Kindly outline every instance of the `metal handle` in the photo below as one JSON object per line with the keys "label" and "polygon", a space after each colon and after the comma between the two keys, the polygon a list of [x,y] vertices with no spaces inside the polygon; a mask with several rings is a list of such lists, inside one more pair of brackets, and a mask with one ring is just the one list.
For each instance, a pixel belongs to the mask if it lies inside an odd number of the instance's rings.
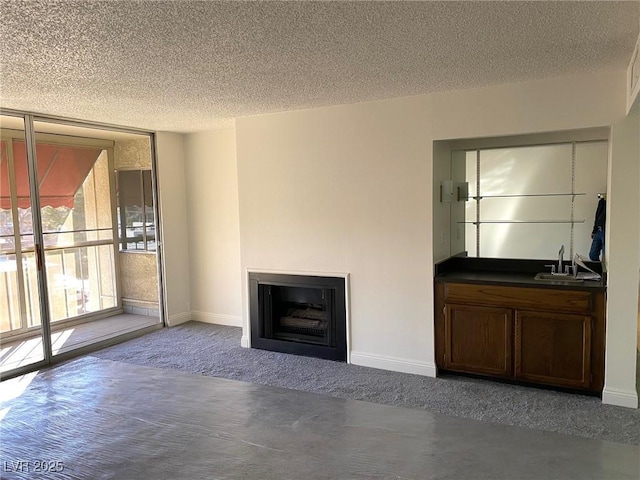
{"label": "metal handle", "polygon": [[40,245],[36,243],[35,246],[35,253],[37,270],[40,271],[42,270],[42,266],[41,249]]}
{"label": "metal handle", "polygon": [[552,265],[543,265],[546,267],[551,267],[551,272],[552,274],[556,273],[556,265],[554,264],[550,264]]}

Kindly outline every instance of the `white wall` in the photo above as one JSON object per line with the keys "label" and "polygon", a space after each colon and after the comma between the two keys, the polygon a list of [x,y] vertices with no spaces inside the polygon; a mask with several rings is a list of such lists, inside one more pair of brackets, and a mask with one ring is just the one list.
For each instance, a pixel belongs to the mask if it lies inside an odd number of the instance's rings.
{"label": "white wall", "polygon": [[[351,273],[351,360],[355,363],[430,375],[435,371],[433,359],[433,278],[434,238],[440,234],[433,229],[433,140],[514,135],[612,125],[625,115],[625,71],[585,76],[519,83],[485,88],[251,117],[236,120],[244,340],[248,334],[246,269],[327,273]],[[619,326],[608,339],[613,349],[618,338],[635,333],[626,319],[617,316],[608,320]],[[607,369],[624,368],[631,361],[627,353],[611,358]],[[210,196],[192,191],[189,202],[209,201]],[[611,198],[610,208],[625,208]],[[197,255],[192,266],[203,269]],[[204,272],[194,273],[191,279],[201,279]],[[618,276],[622,281],[629,275],[622,271]]]}
{"label": "white wall", "polygon": [[609,188],[606,236],[606,250],[608,273],[607,332],[607,347],[605,359],[605,385],[603,393],[603,402],[636,408],[638,404],[636,385],[637,310],[638,302],[638,291],[635,287],[639,282],[640,257],[638,251],[638,240],[640,236],[640,224],[637,213],[637,207],[640,202],[640,192],[638,181],[640,173],[640,116],[632,114],[613,125],[611,145],[612,157],[615,161],[611,163],[609,171]]}
{"label": "white wall", "polygon": [[158,187],[159,203],[162,231],[163,270],[167,319],[168,325],[174,325],[190,320],[190,282],[188,229],[184,156],[184,136],[176,133],[159,132],[156,137],[158,176]]}
{"label": "white wall", "polygon": [[498,136],[545,132],[610,125],[625,114],[625,72],[606,72],[592,75],[560,78],[508,84],[476,89],[442,92],[433,95],[433,139],[453,139]]}
{"label": "white wall", "polygon": [[187,207],[189,214],[189,245],[191,274],[191,302],[192,318],[199,321],[238,326],[242,326],[240,248],[238,190],[235,129],[228,129],[219,131],[188,134],[185,141],[186,163]]}
{"label": "white wall", "polygon": [[[431,185],[431,152],[428,97],[414,97],[237,119],[236,123],[240,209],[241,254],[243,274],[247,268],[283,271],[349,273],[351,292],[351,362],[425,374],[434,374],[431,312],[432,308]],[[243,303],[247,303],[246,280],[243,286]],[[245,312],[245,337],[248,333],[248,319]]]}

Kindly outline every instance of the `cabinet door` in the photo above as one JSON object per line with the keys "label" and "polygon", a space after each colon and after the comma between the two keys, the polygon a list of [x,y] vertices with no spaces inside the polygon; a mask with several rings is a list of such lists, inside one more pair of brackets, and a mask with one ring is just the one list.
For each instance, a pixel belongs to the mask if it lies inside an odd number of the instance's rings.
{"label": "cabinet door", "polygon": [[512,311],[509,309],[447,304],[445,310],[445,368],[454,371],[472,372],[507,377],[512,377]]}
{"label": "cabinet door", "polygon": [[515,332],[515,378],[548,384],[572,387],[590,387],[591,368],[591,318],[587,316],[540,312],[516,311]]}

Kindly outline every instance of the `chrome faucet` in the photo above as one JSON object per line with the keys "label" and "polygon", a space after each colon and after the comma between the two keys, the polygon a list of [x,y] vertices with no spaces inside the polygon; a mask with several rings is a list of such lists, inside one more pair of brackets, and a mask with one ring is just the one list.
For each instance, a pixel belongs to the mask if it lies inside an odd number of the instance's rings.
{"label": "chrome faucet", "polygon": [[563,261],[564,249],[565,249],[564,245],[562,245],[558,253],[558,266],[557,271],[558,273],[562,273],[563,271]]}

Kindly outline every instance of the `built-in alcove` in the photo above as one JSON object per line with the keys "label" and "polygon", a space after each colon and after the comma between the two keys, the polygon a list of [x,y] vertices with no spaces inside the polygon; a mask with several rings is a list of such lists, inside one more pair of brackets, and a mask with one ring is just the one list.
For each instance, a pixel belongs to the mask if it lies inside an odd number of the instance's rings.
{"label": "built-in alcove", "polygon": [[433,145],[433,173],[434,187],[433,210],[435,275],[434,304],[435,361],[439,372],[459,372],[517,382],[602,394],[605,371],[607,307],[606,259],[600,250],[594,255],[603,262],[586,262],[599,278],[580,278],[567,275],[564,283],[552,275],[547,283],[539,273],[548,271],[550,263],[560,272],[572,272],[574,256],[579,260],[588,258],[596,232],[604,232],[604,226],[595,221],[596,212],[605,205],[608,181],[611,130],[607,127],[500,137],[435,141]]}
{"label": "built-in alcove", "polygon": [[329,277],[275,274],[271,273],[249,273],[249,290],[251,337],[251,347],[256,348],[340,361],[346,361],[346,312],[345,279],[340,277]]}
{"label": "built-in alcove", "polygon": [[465,252],[469,257],[535,259],[555,259],[561,245],[565,245],[565,251],[570,259],[576,252],[587,258],[591,246],[595,212],[601,197],[606,194],[609,150],[608,141],[610,132],[608,128],[592,128],[579,130],[500,137],[438,141],[434,142],[434,233],[434,259],[440,260]]}

